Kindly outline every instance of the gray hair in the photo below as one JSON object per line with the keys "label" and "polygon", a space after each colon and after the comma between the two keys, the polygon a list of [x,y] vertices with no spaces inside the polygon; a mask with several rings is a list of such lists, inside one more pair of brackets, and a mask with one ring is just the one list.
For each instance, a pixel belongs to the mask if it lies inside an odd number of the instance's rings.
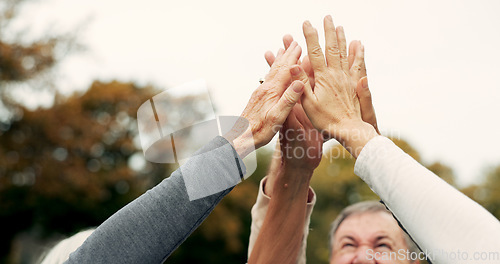
{"label": "gray hair", "polygon": [[[332,255],[332,251],[334,243],[334,236],[338,228],[342,222],[350,216],[357,215],[365,213],[372,213],[383,212],[393,216],[391,212],[379,201],[365,201],[363,202],[359,202],[349,206],[343,209],[334,221],[332,222],[329,234],[329,243],[330,259]],[[412,253],[419,253],[420,251],[418,247],[410,237],[404,230],[401,230],[403,234],[408,250]]]}

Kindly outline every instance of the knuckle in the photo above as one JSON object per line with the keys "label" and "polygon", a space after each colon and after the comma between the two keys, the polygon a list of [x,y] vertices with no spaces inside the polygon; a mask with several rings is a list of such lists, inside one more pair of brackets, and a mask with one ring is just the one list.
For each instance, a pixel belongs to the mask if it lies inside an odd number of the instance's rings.
{"label": "knuckle", "polygon": [[293,106],[295,102],[293,97],[290,93],[286,92],[283,95],[283,100],[285,104],[285,105],[289,106]]}
{"label": "knuckle", "polygon": [[260,87],[254,91],[251,97],[252,98],[258,100],[262,98],[265,94],[265,88],[266,87],[262,86]]}
{"label": "knuckle", "polygon": [[313,47],[312,47],[310,51],[311,51],[311,55],[312,54],[315,56],[321,56],[322,52],[322,51],[320,46],[315,46]]}
{"label": "knuckle", "polygon": [[361,72],[362,68],[360,65],[353,65],[351,68],[352,71],[358,73],[356,72]]}
{"label": "knuckle", "polygon": [[341,59],[346,59],[347,61],[348,56],[346,50],[342,50],[341,49],[340,54]]}
{"label": "knuckle", "polygon": [[278,132],[280,128],[281,130],[281,126],[277,126],[276,125],[278,122],[278,116],[276,115],[272,115],[269,117],[269,121],[271,125],[272,123],[274,128],[276,126],[278,130]]}
{"label": "knuckle", "polygon": [[336,56],[340,56],[340,50],[339,52],[338,46],[328,46],[326,49],[329,54]]}

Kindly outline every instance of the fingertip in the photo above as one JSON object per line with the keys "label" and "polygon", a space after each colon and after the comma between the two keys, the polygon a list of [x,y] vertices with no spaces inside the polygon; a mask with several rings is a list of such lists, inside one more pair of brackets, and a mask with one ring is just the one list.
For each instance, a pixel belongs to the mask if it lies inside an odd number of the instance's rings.
{"label": "fingertip", "polygon": [[299,65],[295,65],[290,68],[290,72],[292,75],[293,76],[298,76],[301,72],[301,67]]}
{"label": "fingertip", "polygon": [[362,88],[367,89],[368,89],[368,84],[367,77],[365,76],[360,79],[362,87]]}
{"label": "fingertip", "polygon": [[265,60],[266,60],[270,67],[274,62],[275,58],[274,54],[270,51],[266,51],[264,55]]}
{"label": "fingertip", "polygon": [[369,92],[367,77],[365,76],[358,81],[356,89],[356,93],[359,95],[357,96],[361,99],[370,96],[370,90]]}
{"label": "fingertip", "polygon": [[290,34],[285,34],[283,37],[283,44],[284,42],[285,46],[289,46],[290,44],[291,43],[292,43],[294,39],[293,38]]}
{"label": "fingertip", "polygon": [[302,53],[302,49],[300,45],[297,44],[297,45],[296,49],[299,51],[297,51],[300,55]]}
{"label": "fingertip", "polygon": [[264,56],[266,59],[270,58],[274,58],[274,56],[273,52],[268,50],[268,51],[265,52]]}

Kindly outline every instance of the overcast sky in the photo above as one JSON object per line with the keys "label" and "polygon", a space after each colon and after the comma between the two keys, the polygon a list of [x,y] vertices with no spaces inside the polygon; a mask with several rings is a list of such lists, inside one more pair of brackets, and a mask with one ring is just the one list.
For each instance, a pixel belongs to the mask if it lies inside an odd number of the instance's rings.
{"label": "overcast sky", "polygon": [[[201,78],[206,79],[220,115],[240,115],[259,79],[269,70],[262,55],[267,50],[275,51],[281,47],[281,37],[287,33],[293,34],[305,51],[305,43],[301,30],[302,22],[307,19],[322,33],[322,18],[331,13],[335,24],[344,26],[348,41],[359,39],[365,46],[369,82],[380,127],[383,133],[398,135],[407,140],[422,154],[425,162],[440,161],[451,166],[462,184],[467,184],[478,180],[488,167],[500,164],[500,126],[498,122],[500,91],[499,75],[500,71],[500,1],[491,0],[445,1],[380,1],[376,0],[312,1],[230,1],[212,0],[170,1],[150,0],[136,1],[112,0],[100,1],[48,0],[28,5],[19,24],[31,25],[33,35],[42,32],[50,24],[54,30],[69,30],[82,23],[86,26],[80,35],[81,42],[87,46],[88,52],[68,58],[60,67],[62,89],[66,92],[86,89],[93,79],[108,80],[136,81],[142,84],[151,83],[163,89]],[[32,96],[33,103],[43,96]]]}

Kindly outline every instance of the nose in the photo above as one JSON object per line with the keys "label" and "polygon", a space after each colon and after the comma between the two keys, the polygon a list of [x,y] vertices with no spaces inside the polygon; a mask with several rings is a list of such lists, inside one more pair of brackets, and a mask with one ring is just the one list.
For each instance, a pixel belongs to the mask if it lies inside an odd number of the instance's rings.
{"label": "nose", "polygon": [[357,248],[352,264],[374,264],[378,263],[376,260],[376,255],[374,250],[369,247],[365,246],[362,246]]}

